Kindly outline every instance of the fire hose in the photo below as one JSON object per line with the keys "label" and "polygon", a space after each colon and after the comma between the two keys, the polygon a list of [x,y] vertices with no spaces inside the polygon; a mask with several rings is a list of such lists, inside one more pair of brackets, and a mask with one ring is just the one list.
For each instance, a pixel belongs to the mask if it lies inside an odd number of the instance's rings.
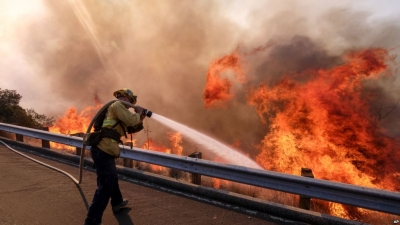
{"label": "fire hose", "polygon": [[1,143],[12,151],[26,158],[44,166],[54,170],[63,174],[70,178],[74,183],[78,184],[78,181],[70,174],[62,170],[47,164],[33,158],[14,149],[2,141],[0,140]]}
{"label": "fire hose", "polygon": [[[14,149],[2,141],[0,139],[0,143],[1,143],[8,148],[14,152],[22,156],[39,164],[54,170],[63,174],[70,178],[72,181],[78,185],[82,183],[82,178],[84,159],[84,155],[86,147],[86,143],[84,139],[82,149],[80,156],[79,173],[79,180],[75,179],[72,175],[62,170],[35,159]],[[121,101],[124,105],[129,106],[133,108],[137,107],[136,106],[132,104],[125,101],[119,100],[111,100],[100,108],[92,119],[88,127],[85,135],[89,135],[94,123],[101,113],[105,110],[113,103],[117,101]],[[145,110],[148,117],[150,117],[152,113],[153,112]]]}
{"label": "fire hose", "polygon": [[[107,103],[100,108],[92,119],[86,131],[86,135],[90,134],[90,132],[92,128],[94,123],[101,113],[105,110],[113,103],[116,101],[120,101],[118,100],[112,100]],[[86,147],[86,142],[84,141],[81,149],[79,169],[79,181],[75,183],[80,184],[82,183],[82,178],[84,159],[84,155]],[[125,102],[124,102],[125,104],[127,103]]]}
{"label": "fire hose", "polygon": [[[131,107],[135,109],[136,106],[128,102],[120,100],[116,99],[118,100],[112,100],[107,103],[100,108],[91,121],[87,129],[85,136],[89,135],[94,123],[101,113],[105,110],[113,103],[117,101],[119,101],[126,106],[127,106]],[[84,160],[84,155],[86,147],[86,142],[87,141],[83,140],[82,150],[80,156],[79,175],[79,180],[78,184],[81,184],[82,182],[82,176]],[[149,118],[151,116],[152,112],[150,111],[145,110],[144,114],[145,113]]]}

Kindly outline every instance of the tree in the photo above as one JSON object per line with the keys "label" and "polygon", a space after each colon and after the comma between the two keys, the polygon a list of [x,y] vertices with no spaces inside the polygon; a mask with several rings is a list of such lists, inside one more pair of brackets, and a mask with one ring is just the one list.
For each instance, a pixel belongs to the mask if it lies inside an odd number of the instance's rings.
{"label": "tree", "polygon": [[3,90],[2,91],[0,87],[0,105],[9,105],[13,106],[18,105],[20,100],[22,97],[22,96],[18,94],[15,90],[6,90],[8,89]]}
{"label": "tree", "polygon": [[41,125],[41,127],[48,127],[52,126],[54,122],[54,118],[52,117],[46,117],[45,115],[36,113],[33,108],[29,109],[26,109],[26,111],[27,115],[33,119],[35,121]]}
{"label": "tree", "polygon": [[53,117],[49,118],[44,115],[36,113],[33,109],[23,109],[19,104],[20,100],[23,97],[14,90],[6,90],[8,89],[2,90],[0,87],[0,122],[12,124],[22,126],[33,128],[40,129],[44,126],[51,126],[54,120]]}
{"label": "tree", "polygon": [[380,108],[376,109],[378,118],[378,122],[379,121],[384,118],[388,116],[396,107],[400,100],[398,100],[393,106],[383,107],[381,103]]}

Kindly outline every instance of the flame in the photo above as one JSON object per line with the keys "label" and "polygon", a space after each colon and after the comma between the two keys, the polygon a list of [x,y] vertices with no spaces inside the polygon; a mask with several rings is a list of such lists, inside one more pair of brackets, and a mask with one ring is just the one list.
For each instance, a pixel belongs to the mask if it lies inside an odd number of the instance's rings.
{"label": "flame", "polygon": [[[343,57],[344,64],[328,69],[322,70],[308,70],[302,73],[283,76],[276,84],[270,86],[261,82],[257,88],[250,88],[247,97],[247,103],[254,107],[263,125],[268,128],[268,132],[259,145],[260,152],[256,157],[256,161],[266,169],[291,174],[299,174],[303,167],[311,168],[316,178],[375,188],[397,191],[400,183],[399,174],[400,169],[393,159],[398,157],[400,150],[399,139],[389,137],[379,125],[379,119],[372,113],[373,109],[369,103],[374,94],[368,94],[363,85],[366,81],[375,81],[389,73],[386,62],[392,59],[385,49],[368,49],[359,51],[353,51]],[[215,88],[219,87],[230,87],[228,80],[218,80],[220,71],[210,67],[207,76],[207,82],[205,98],[206,108],[217,100],[224,101],[229,100],[228,95],[229,88]],[[357,217],[362,210],[355,210],[340,204],[329,204],[331,214],[348,218]],[[220,181],[214,180],[214,187],[221,186]],[[211,66],[219,64],[214,62]]]}
{"label": "flame", "polygon": [[216,178],[212,178],[213,188],[219,189],[221,185],[221,183],[220,185],[221,179]]}
{"label": "flame", "polygon": [[[249,104],[255,107],[258,114],[264,124],[270,123],[270,131],[264,138],[261,144],[261,151],[256,160],[267,169],[295,174],[303,167],[313,166],[316,177],[364,186],[387,189],[389,180],[385,177],[389,168],[385,168],[384,162],[389,160],[386,155],[395,148],[395,140],[384,136],[378,125],[378,121],[372,114],[367,100],[362,95],[362,82],[368,79],[377,79],[387,67],[384,61],[387,57],[387,51],[380,49],[349,53],[346,64],[327,70],[315,71],[308,82],[301,83],[287,77],[271,88],[264,84],[252,91],[248,97]],[[394,190],[394,183],[389,187]],[[375,167],[380,164],[380,168]]]}
{"label": "flame", "polygon": [[142,145],[141,148],[146,149],[152,150],[164,153],[171,153],[171,149],[167,147],[154,142],[150,137],[147,142]]}
{"label": "flame", "polygon": [[[169,148],[160,144],[156,143],[151,139],[150,140],[149,138],[147,142],[143,144],[141,148],[146,149],[152,150],[164,153],[171,154],[182,155],[183,148],[181,145],[182,141],[182,137],[181,133],[177,132],[168,132],[171,148]],[[167,172],[168,168],[162,167],[164,166],[152,165],[153,164],[149,165],[151,169],[151,171],[159,173],[163,173]]]}
{"label": "flame", "polygon": [[[69,135],[86,132],[86,130],[95,114],[103,106],[99,102],[98,98],[95,96],[95,106],[89,106],[84,109],[79,113],[75,107],[71,107],[67,109],[63,116],[58,119],[52,127],[48,127],[50,132],[59,133]],[[52,142],[50,144],[52,148],[59,149],[64,149],[73,150],[76,148],[69,146]]]}
{"label": "flame", "polygon": [[239,56],[238,52],[236,51],[232,53],[212,62],[209,67],[207,74],[207,78],[206,85],[204,90],[203,97],[205,103],[205,107],[208,108],[214,105],[217,105],[219,101],[225,101],[230,99],[234,96],[230,93],[232,85],[232,78],[227,77],[223,78],[222,76],[227,74],[222,72],[226,72],[231,71],[235,74],[233,80],[242,84],[248,82],[243,69],[244,63]]}
{"label": "flame", "polygon": [[329,201],[329,206],[331,213],[337,216],[343,217],[341,218],[351,219],[348,214],[347,214],[345,209],[344,206],[344,205],[336,203],[330,202]]}
{"label": "flame", "polygon": [[212,179],[212,184],[213,188],[220,189],[224,187],[226,187],[230,185],[231,183],[230,181],[216,178],[212,178],[211,181]]}
{"label": "flame", "polygon": [[182,134],[178,132],[169,132],[169,139],[171,142],[172,150],[172,154],[178,155],[182,155],[183,147],[181,146],[182,142]]}
{"label": "flame", "polygon": [[[147,149],[156,151],[166,153],[171,153],[171,149],[161,145],[154,143],[150,138],[147,143],[142,146],[142,148],[147,148]],[[157,173],[165,173],[168,169],[168,168],[161,166],[153,164],[149,164],[150,170]]]}
{"label": "flame", "polygon": [[[311,167],[317,178],[330,180],[375,188],[386,189],[396,191],[400,181],[392,178],[396,169],[390,166],[390,156],[392,152],[400,150],[395,139],[385,136],[383,131],[378,124],[378,120],[372,113],[368,101],[363,94],[363,81],[379,78],[387,68],[385,61],[388,57],[388,52],[380,48],[349,53],[346,64],[327,70],[322,70],[311,72],[309,82],[302,83],[286,77],[272,87],[262,84],[248,95],[248,103],[254,106],[263,123],[269,125],[270,131],[264,138],[260,146],[261,152],[255,159],[266,169],[293,174],[297,174],[302,167]],[[330,210],[331,214],[347,218],[351,217],[347,207],[338,204],[330,204]],[[353,216],[357,211],[353,211]]]}

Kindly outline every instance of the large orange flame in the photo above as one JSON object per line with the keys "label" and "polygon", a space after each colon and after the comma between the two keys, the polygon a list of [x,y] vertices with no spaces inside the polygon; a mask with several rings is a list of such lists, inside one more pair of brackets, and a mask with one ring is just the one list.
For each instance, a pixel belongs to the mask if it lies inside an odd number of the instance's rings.
{"label": "large orange flame", "polygon": [[[392,190],[397,191],[400,183],[398,175],[399,168],[393,167],[393,155],[399,152],[398,140],[385,136],[383,130],[379,128],[378,120],[372,113],[368,101],[363,93],[363,81],[378,78],[387,67],[384,60],[388,58],[387,51],[380,49],[349,53],[346,64],[327,70],[321,70],[311,73],[309,82],[301,83],[287,77],[271,88],[263,84],[249,94],[248,99],[249,104],[255,107],[263,123],[269,125],[270,131],[264,138],[260,145],[261,153],[257,156],[256,160],[267,169],[287,173],[296,174],[304,167],[311,168],[317,178],[376,188]],[[348,218],[355,218],[362,214],[362,209],[356,209],[335,204],[329,204],[330,214]]]}
{"label": "large orange flame", "polygon": [[[48,128],[50,132],[72,135],[85,132],[89,125],[92,119],[96,113],[102,106],[97,97],[93,100],[95,100],[95,106],[89,106],[84,109],[79,113],[75,107],[71,107],[66,111],[62,117],[58,118],[54,125]],[[66,149],[71,150],[75,148],[68,146],[51,142],[51,147],[57,149]]]}
{"label": "large orange flame", "polygon": [[[254,107],[262,123],[269,129],[259,146],[260,152],[255,160],[266,169],[291,174],[299,174],[302,168],[311,168],[316,178],[376,188],[399,191],[400,181],[400,166],[393,160],[400,157],[400,139],[389,137],[379,125],[379,118],[372,113],[373,109],[370,103],[370,97],[363,85],[366,81],[377,80],[388,73],[386,62],[391,59],[386,50],[382,49],[370,49],[350,53],[343,57],[344,64],[329,69],[313,71],[308,70],[300,74],[292,74],[282,77],[280,81],[271,86],[261,82],[257,88],[250,88],[247,98],[247,103]],[[362,209],[356,209],[333,203],[327,206],[332,214],[348,218],[353,218],[362,213]],[[212,104],[216,100],[229,100],[218,95],[204,95],[206,107]],[[210,88],[206,85],[206,90],[221,90]],[[214,186],[219,186],[220,182],[214,181]],[[211,67],[207,75],[208,81],[210,76]],[[213,88],[212,82],[206,84]],[[215,98],[205,98],[211,96]]]}
{"label": "large orange flame", "polygon": [[79,114],[77,108],[71,107],[65,112],[63,116],[58,119],[53,126],[49,128],[49,131],[58,133],[67,134],[72,134],[76,133],[85,132],[91,121],[91,120],[96,113],[102,106],[97,96],[96,95],[94,99],[95,103],[95,106],[89,106],[83,109]]}
{"label": "large orange flame", "polygon": [[256,159],[261,164],[267,169],[295,174],[303,167],[312,168],[316,177],[364,186],[382,188],[394,190],[398,183],[391,175],[395,172],[387,163],[390,159],[388,155],[396,148],[394,140],[384,135],[379,127],[377,118],[371,113],[371,109],[367,101],[362,94],[362,85],[365,80],[378,78],[387,67],[384,60],[388,58],[387,51],[380,49],[349,53],[346,64],[327,70],[315,71],[308,82],[301,83],[287,77],[271,88],[264,84],[252,91],[248,97],[249,104],[255,107],[263,123],[270,124],[270,131],[264,138],[261,144],[261,152]]}
{"label": "large orange flame", "polygon": [[[243,70],[244,62],[240,59],[239,55],[236,51],[231,54],[225,56],[215,61],[210,64],[209,69],[207,73],[207,79],[205,89],[203,94],[203,98],[205,102],[205,107],[208,108],[212,106],[230,99],[234,96],[231,93],[232,82],[235,81],[241,83],[246,83],[247,79]],[[232,78],[222,72],[228,72],[230,71],[234,73],[234,77]],[[225,75],[225,77],[222,76]]]}

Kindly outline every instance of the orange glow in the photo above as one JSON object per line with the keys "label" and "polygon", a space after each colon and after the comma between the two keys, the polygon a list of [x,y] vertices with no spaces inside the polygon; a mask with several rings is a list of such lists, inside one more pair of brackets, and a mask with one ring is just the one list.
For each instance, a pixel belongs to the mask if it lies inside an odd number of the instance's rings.
{"label": "orange glow", "polygon": [[[178,132],[170,132],[168,133],[170,142],[172,148],[169,148],[165,146],[156,143],[151,139],[148,140],[148,142],[144,143],[141,148],[146,149],[152,150],[164,153],[180,155],[182,155],[183,148],[181,147],[182,139],[182,135]],[[154,165],[153,164],[149,165],[152,171],[158,173],[165,172],[169,169],[162,166]]]}
{"label": "orange glow", "polygon": [[221,179],[216,178],[212,178],[213,188],[219,189],[221,185]]}
{"label": "orange glow", "polygon": [[146,149],[152,150],[164,153],[169,153],[167,154],[171,153],[171,149],[162,145],[160,145],[156,143],[151,139],[150,139],[145,143],[143,144],[141,148]]}
{"label": "orange glow", "polygon": [[330,202],[329,203],[329,207],[332,214],[338,216],[343,217],[341,218],[351,219],[347,214],[345,210],[343,205],[341,204]]}
{"label": "orange glow", "polygon": [[[136,147],[137,145],[137,140],[136,139],[132,139],[132,141],[128,140],[130,141],[126,140],[124,141],[122,140],[124,144],[124,145],[131,146],[132,144],[132,147]],[[122,137],[121,136],[121,140],[123,138],[124,139],[126,138]]]}
{"label": "orange glow", "polygon": [[261,144],[261,152],[256,159],[261,164],[267,169],[287,173],[298,174],[302,167],[312,167],[315,177],[370,187],[395,189],[393,180],[387,179],[385,175],[390,171],[381,164],[387,160],[386,155],[381,153],[390,151],[395,148],[395,141],[382,135],[376,119],[370,112],[367,100],[361,97],[362,84],[364,80],[377,78],[386,68],[384,61],[387,57],[387,51],[380,49],[349,53],[347,63],[328,70],[319,70],[310,75],[311,79],[306,83],[300,83],[285,77],[273,87],[262,84],[256,89],[252,91],[248,97],[249,104],[255,107],[263,123],[271,123],[270,131],[264,138]]}
{"label": "orange glow", "polygon": [[[142,148],[156,151],[164,153],[171,153],[171,149],[170,149],[164,146],[154,143],[151,139],[143,145]],[[149,164],[150,170],[154,172],[159,173],[166,172],[167,170],[167,168],[165,167],[153,164]],[[150,144],[150,148],[149,149],[148,144]]]}
{"label": "orange glow", "polygon": [[[208,70],[207,75],[207,79],[203,95],[203,98],[205,103],[205,107],[208,108],[212,106],[216,106],[220,103],[230,99],[234,96],[231,93],[232,84],[232,80],[241,83],[246,83],[247,81],[243,68],[244,66],[243,61],[239,58],[239,54],[235,51],[235,52],[225,56],[211,63]],[[227,72],[234,72],[234,78],[230,78],[227,76]],[[225,77],[221,76],[225,75]]]}
{"label": "orange glow", "polygon": [[[392,175],[397,171],[385,162],[390,161],[390,155],[400,151],[395,139],[385,136],[378,124],[378,120],[372,113],[366,97],[362,95],[364,81],[378,78],[388,68],[384,61],[389,58],[387,51],[380,48],[347,54],[346,64],[327,70],[311,71],[308,82],[301,83],[286,77],[272,87],[262,84],[248,95],[248,103],[254,106],[263,124],[270,124],[270,131],[264,138],[260,146],[261,152],[255,159],[266,169],[293,174],[298,174],[302,167],[311,168],[316,178],[329,180],[376,188],[398,191],[399,179],[393,179]],[[331,214],[343,217],[349,217],[345,207],[338,204],[331,204]]]}
{"label": "orange glow", "polygon": [[[72,135],[78,133],[85,133],[92,119],[97,112],[102,106],[99,102],[97,98],[95,98],[95,106],[89,106],[83,109],[79,114],[77,108],[71,107],[66,111],[62,117],[58,119],[52,127],[48,127],[50,132],[59,133],[68,135]],[[59,149],[63,149],[74,150],[75,147],[68,146],[61,144],[50,142],[52,148]]]}
{"label": "orange glow", "polygon": [[[231,146],[235,149],[238,149],[236,150],[242,153],[242,154],[248,156],[246,157],[251,158],[249,154],[250,153],[244,152],[246,151],[241,151],[241,141],[239,139],[235,139],[235,141],[229,146]],[[229,162],[224,162],[227,163]],[[222,160],[221,158],[220,160]]]}
{"label": "orange glow", "polygon": [[172,154],[178,155],[182,155],[182,153],[183,149],[181,145],[182,143],[182,134],[178,132],[169,132],[169,139],[171,142],[172,150]]}
{"label": "orange glow", "polygon": [[182,141],[182,137],[181,133],[177,132],[168,132],[170,143],[172,148],[169,148],[165,146],[156,143],[151,139],[150,139],[145,143],[143,144],[141,148],[146,149],[152,150],[164,153],[180,155],[182,155],[182,151],[183,149],[181,146]]}
{"label": "orange glow", "polygon": [[[399,191],[400,181],[398,173],[400,167],[393,162],[393,158],[400,158],[400,150],[399,139],[388,137],[379,125],[377,116],[372,113],[374,109],[370,104],[370,99],[374,95],[366,92],[363,84],[369,80],[377,80],[389,72],[386,62],[392,59],[385,49],[370,49],[356,52],[351,52],[343,57],[344,64],[329,69],[313,71],[308,70],[300,74],[292,74],[284,76],[276,83],[270,86],[265,83],[260,83],[258,87],[249,88],[247,95],[247,103],[254,107],[263,125],[267,127],[268,131],[259,145],[260,152],[256,157],[256,161],[266,169],[291,174],[300,175],[301,168],[311,168],[316,178],[387,190]],[[207,108],[216,101],[227,101],[231,97],[229,93],[230,81],[221,78],[217,61],[211,64],[207,76],[207,84],[204,96]],[[332,203],[328,206],[332,214],[346,218],[357,217],[363,210]],[[215,178],[212,184],[217,188],[221,186],[221,182]],[[236,62],[242,61],[236,53],[228,56],[234,57]],[[241,71],[240,64],[234,69]],[[243,73],[240,77],[247,77]]]}
{"label": "orange glow", "polygon": [[231,183],[231,182],[226,180],[215,178],[210,179],[212,180],[213,189],[214,188],[219,189],[223,189],[225,186],[225,188],[229,186]]}
{"label": "orange glow", "polygon": [[241,145],[240,140],[236,139],[233,144],[230,145],[233,147],[239,149],[240,145]]}

